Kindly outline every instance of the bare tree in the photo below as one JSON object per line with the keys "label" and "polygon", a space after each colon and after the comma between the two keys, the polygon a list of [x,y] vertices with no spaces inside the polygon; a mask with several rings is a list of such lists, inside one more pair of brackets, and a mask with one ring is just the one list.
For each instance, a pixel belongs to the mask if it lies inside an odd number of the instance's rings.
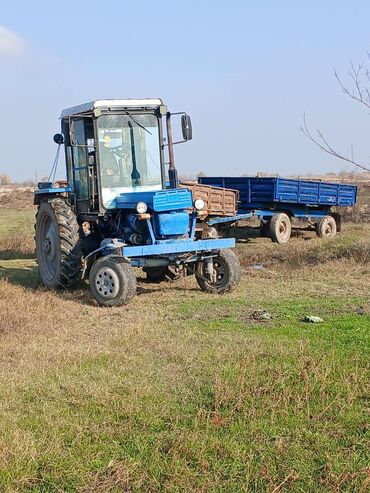
{"label": "bare tree", "polygon": [[199,177],[204,177],[207,175],[202,171],[201,171],[197,173],[196,176],[197,180]]}
{"label": "bare tree", "polygon": [[0,185],[4,186],[8,186],[11,182],[11,180],[9,176],[5,174],[1,174],[0,177]]}
{"label": "bare tree", "polygon": [[[350,63],[350,67],[348,71],[349,85],[340,77],[336,69],[334,69],[334,75],[344,94],[345,94],[355,101],[370,109],[370,72],[367,66],[363,62],[356,67],[351,60]],[[303,120],[303,124],[300,129],[310,141],[314,143],[318,148],[332,156],[347,162],[365,171],[370,171],[370,165],[361,163],[354,160],[352,147],[351,156],[349,156],[344,153],[337,151],[328,141],[323,133],[320,129],[316,129],[315,134],[309,129],[306,120],[306,116],[304,113]]]}

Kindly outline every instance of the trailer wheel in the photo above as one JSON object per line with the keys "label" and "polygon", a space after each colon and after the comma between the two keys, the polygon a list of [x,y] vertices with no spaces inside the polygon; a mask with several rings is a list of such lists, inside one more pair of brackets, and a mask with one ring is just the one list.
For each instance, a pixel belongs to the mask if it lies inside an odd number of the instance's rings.
{"label": "trailer wheel", "polygon": [[80,228],[76,216],[73,211],[67,200],[60,197],[55,197],[41,202],[36,215],[35,236],[37,262],[41,279],[43,284],[50,289],[65,288],[69,288],[74,286],[80,281],[80,277],[82,266],[82,254],[80,234]]}
{"label": "trailer wheel", "polygon": [[106,306],[117,306],[126,304],[136,295],[136,277],[132,266],[121,257],[117,256],[106,256],[98,259],[92,266],[89,276],[90,290],[92,295],[99,305]]}
{"label": "trailer wheel", "polygon": [[321,237],[322,238],[332,238],[336,235],[337,229],[336,222],[334,218],[334,217],[328,215],[321,218],[317,221],[316,226],[316,230],[317,236]]}
{"label": "trailer wheel", "polygon": [[207,272],[207,266],[205,261],[199,262],[196,267],[195,274],[197,282],[202,291],[213,293],[220,294],[230,290],[239,283],[241,275],[239,259],[237,255],[230,249],[224,249],[219,251],[217,255],[212,259],[214,272],[214,277],[212,280]]}
{"label": "trailer wheel", "polygon": [[291,234],[291,223],[290,219],[288,215],[284,213],[279,213],[273,215],[270,222],[269,231],[272,241],[280,244],[284,244],[288,242],[290,238]]}

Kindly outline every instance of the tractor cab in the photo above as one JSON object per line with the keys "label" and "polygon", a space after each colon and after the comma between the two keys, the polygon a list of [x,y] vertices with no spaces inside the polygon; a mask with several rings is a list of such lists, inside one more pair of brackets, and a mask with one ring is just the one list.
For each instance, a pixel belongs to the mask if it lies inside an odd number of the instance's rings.
{"label": "tractor cab", "polygon": [[[140,203],[144,197],[154,197],[156,192],[166,189],[166,182],[169,188],[178,188],[177,176],[173,161],[171,125],[171,116],[161,99],[125,99],[120,100],[100,100],[66,109],[61,113],[62,133],[55,136],[56,143],[64,142],[67,168],[67,178],[68,186],[75,197],[77,213],[103,214],[110,210],[126,208],[131,199]],[[183,142],[191,139],[191,120],[184,112],[182,116]]]}

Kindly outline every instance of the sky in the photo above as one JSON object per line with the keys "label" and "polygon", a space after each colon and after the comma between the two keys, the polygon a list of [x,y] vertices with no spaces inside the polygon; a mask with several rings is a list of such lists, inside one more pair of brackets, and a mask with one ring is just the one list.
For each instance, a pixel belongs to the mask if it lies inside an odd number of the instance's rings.
{"label": "sky", "polygon": [[369,132],[370,117],[366,109],[343,94],[333,75],[334,66],[345,79],[351,59],[355,63],[368,61],[370,2],[363,0],[313,1],[213,0],[178,2],[164,0],[150,1],[103,0],[50,2],[45,0],[7,2],[1,0],[0,33],[0,171],[19,181],[47,175],[53,162],[56,149],[51,137],[59,130],[59,115],[63,108],[98,98],[161,97],[172,111],[185,111],[192,116],[193,140],[175,148],[176,164],[181,175],[189,176],[202,171],[208,175],[237,175],[261,172],[284,175],[352,171],[352,167],[318,150],[299,130],[305,112],[310,129],[320,128],[333,146],[345,153],[350,153],[352,145],[355,159],[370,163]]}

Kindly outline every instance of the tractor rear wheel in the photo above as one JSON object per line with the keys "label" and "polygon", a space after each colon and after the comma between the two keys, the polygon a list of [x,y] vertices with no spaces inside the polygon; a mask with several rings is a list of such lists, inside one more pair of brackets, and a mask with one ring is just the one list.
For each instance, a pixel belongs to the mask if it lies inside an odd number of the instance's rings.
{"label": "tractor rear wheel", "polygon": [[280,244],[284,244],[288,242],[290,238],[291,234],[291,223],[290,219],[288,215],[284,213],[277,213],[272,216],[269,227],[269,231],[272,241]]}
{"label": "tractor rear wheel", "polygon": [[82,266],[82,254],[80,234],[80,228],[76,216],[73,211],[67,200],[60,197],[55,197],[41,202],[36,215],[35,236],[37,261],[40,275],[43,284],[50,289],[65,288],[70,288],[76,285],[80,281],[80,277]]}
{"label": "tractor rear wheel", "polygon": [[137,287],[136,282],[136,277],[133,269],[131,265],[121,257],[112,255],[99,258],[92,266],[89,276],[90,290],[92,295],[99,305],[104,306],[117,306],[126,304],[135,296]]}
{"label": "tractor rear wheel", "polygon": [[199,262],[196,267],[195,276],[198,284],[202,291],[219,294],[232,290],[240,281],[241,273],[239,260],[237,255],[231,249],[224,249],[219,251],[217,255],[212,259],[214,272],[212,278],[207,272],[207,266],[205,261]]}
{"label": "tractor rear wheel", "polygon": [[316,226],[316,230],[317,236],[321,237],[322,238],[332,238],[336,235],[337,229],[336,223],[335,219],[331,216],[328,215],[321,218],[317,221]]}

